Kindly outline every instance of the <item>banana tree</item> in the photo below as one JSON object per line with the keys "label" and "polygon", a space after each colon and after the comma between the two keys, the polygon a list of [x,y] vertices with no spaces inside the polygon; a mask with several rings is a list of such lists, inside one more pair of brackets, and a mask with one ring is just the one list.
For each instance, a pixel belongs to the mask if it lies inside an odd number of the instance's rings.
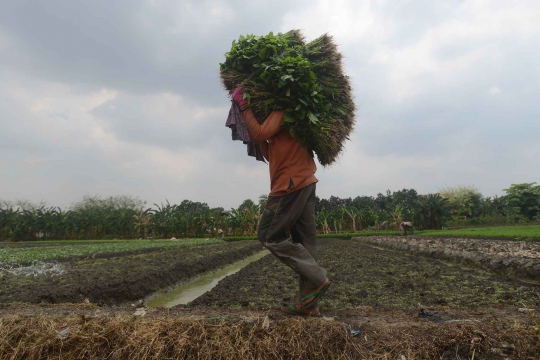
{"label": "banana tree", "polygon": [[347,214],[350,218],[352,222],[352,228],[353,232],[357,232],[356,224],[356,220],[362,217],[362,212],[356,208],[354,207],[350,207],[348,210],[344,205],[343,209]]}
{"label": "banana tree", "polygon": [[328,223],[328,213],[326,210],[322,209],[322,210],[316,212],[316,223],[317,229],[319,229],[321,233],[326,234],[330,233],[330,229]]}
{"label": "banana tree", "polygon": [[13,209],[13,206],[8,208],[0,209],[0,240],[6,240],[11,238],[14,227],[16,220],[20,215],[19,210],[17,209]]}
{"label": "banana tree", "polygon": [[396,206],[394,210],[390,212],[391,219],[391,223],[394,224],[396,230],[399,230],[399,226],[404,219],[403,217],[404,207],[402,204]]}
{"label": "banana tree", "polygon": [[148,230],[152,223],[152,215],[150,209],[146,209],[148,210],[142,211],[142,210],[133,216],[134,229],[138,236],[146,239],[148,236]]}

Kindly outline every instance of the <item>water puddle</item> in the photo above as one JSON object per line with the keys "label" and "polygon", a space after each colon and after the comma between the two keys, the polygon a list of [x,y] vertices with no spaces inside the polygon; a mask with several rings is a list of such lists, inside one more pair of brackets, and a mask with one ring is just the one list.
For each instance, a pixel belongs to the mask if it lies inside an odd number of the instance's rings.
{"label": "water puddle", "polygon": [[186,304],[195,299],[216,286],[218,282],[224,278],[237,272],[249,264],[271,253],[269,251],[265,250],[261,252],[229,265],[215,272],[198,277],[188,283],[175,288],[168,292],[157,296],[146,302],[148,307],[171,307],[182,304]]}

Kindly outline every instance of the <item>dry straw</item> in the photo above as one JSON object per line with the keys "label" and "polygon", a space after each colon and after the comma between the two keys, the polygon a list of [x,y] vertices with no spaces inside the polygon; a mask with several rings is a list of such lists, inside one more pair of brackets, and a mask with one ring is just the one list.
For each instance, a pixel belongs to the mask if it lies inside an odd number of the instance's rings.
{"label": "dry straw", "polygon": [[[344,324],[292,319],[283,323],[273,324],[267,329],[262,328],[262,319],[253,323],[247,323],[239,319],[233,320],[190,320],[174,318],[152,319],[141,319],[128,316],[94,319],[89,321],[73,318],[60,321],[56,318],[40,316],[31,318],[13,317],[0,319],[0,358],[5,360],[10,359],[23,359],[27,360],[55,358],[68,359],[243,359],[333,359],[346,358],[348,343]],[[58,334],[69,327],[68,337],[63,339]]]}
{"label": "dry straw", "polygon": [[363,330],[359,336],[351,337],[344,324],[336,321],[329,322],[318,319],[289,318],[282,320],[272,320],[268,329],[263,328],[263,318],[250,323],[238,318],[210,320],[198,320],[171,317],[157,318],[138,318],[126,315],[109,318],[54,317],[41,315],[34,317],[12,316],[0,318],[0,359],[6,360],[65,359],[298,359],[403,359],[467,359],[474,353],[476,359],[487,359],[500,358],[499,353],[507,353],[511,359],[535,359],[540,352],[540,344],[532,326],[516,323],[510,329],[492,324],[468,323],[435,324],[430,322],[416,323],[373,324]]}

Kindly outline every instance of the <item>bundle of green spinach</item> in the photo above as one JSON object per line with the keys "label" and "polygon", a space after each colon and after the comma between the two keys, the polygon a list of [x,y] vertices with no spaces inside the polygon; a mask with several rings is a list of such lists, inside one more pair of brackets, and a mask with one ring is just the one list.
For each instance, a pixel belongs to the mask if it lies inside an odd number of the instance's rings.
{"label": "bundle of green spinach", "polygon": [[341,57],[329,36],[325,35],[306,45],[298,30],[283,34],[260,36],[251,35],[241,36],[238,41],[233,41],[231,50],[225,54],[226,60],[220,66],[222,80],[227,90],[232,91],[237,86],[241,87],[258,120],[263,121],[273,110],[285,110],[282,126],[307,147],[317,153],[320,163],[326,166],[333,162],[342,149],[344,141],[354,126],[354,105],[351,98],[348,78],[341,73]]}

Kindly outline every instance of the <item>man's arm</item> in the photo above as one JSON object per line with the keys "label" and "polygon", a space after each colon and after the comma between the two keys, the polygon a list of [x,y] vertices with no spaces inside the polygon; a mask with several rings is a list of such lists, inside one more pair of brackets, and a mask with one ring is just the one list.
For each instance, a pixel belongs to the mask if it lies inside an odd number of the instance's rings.
{"label": "man's arm", "polygon": [[248,109],[242,112],[243,117],[252,141],[256,143],[260,143],[268,139],[278,133],[281,129],[281,124],[283,120],[284,111],[273,111],[265,120],[263,124],[259,124],[253,113],[251,109]]}

